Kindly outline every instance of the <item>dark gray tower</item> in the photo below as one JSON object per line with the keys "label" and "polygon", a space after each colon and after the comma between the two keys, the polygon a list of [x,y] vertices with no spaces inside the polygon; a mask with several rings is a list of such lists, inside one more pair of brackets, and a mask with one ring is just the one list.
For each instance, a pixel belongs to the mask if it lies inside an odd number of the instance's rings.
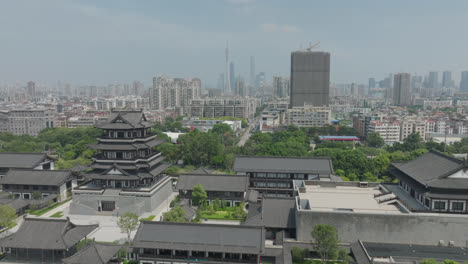
{"label": "dark gray tower", "polygon": [[296,51],[291,53],[291,66],[290,101],[290,107],[301,107],[305,104],[317,106],[328,106],[329,102],[329,90],[330,68],[330,53],[326,52]]}
{"label": "dark gray tower", "polygon": [[393,86],[394,84],[393,95],[393,104],[399,106],[406,106],[410,105],[411,101],[410,92],[411,77],[409,73],[399,73],[394,75],[394,79]]}
{"label": "dark gray tower", "polygon": [[468,92],[468,71],[465,71],[461,72],[461,73],[460,90],[463,91]]}

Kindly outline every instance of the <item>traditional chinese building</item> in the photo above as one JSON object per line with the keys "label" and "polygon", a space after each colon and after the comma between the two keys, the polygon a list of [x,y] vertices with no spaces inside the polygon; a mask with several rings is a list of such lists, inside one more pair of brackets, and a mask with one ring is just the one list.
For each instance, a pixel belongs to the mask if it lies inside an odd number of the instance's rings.
{"label": "traditional chinese building", "polygon": [[158,207],[172,192],[171,180],[162,172],[170,165],[162,163],[164,159],[156,148],[161,143],[151,131],[152,122],[148,122],[142,111],[113,111],[107,122],[95,125],[95,127],[103,130],[103,135],[98,139],[98,143],[89,147],[97,150],[92,166],[92,170],[84,174],[85,182],[73,190],[74,197],[70,212],[80,214],[90,214],[98,212],[108,212],[117,213],[133,212],[138,214],[151,211]]}

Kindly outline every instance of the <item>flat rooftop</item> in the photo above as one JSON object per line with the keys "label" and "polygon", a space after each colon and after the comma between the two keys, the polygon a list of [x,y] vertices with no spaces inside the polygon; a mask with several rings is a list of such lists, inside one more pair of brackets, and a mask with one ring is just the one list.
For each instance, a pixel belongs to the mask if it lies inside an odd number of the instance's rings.
{"label": "flat rooftop", "polygon": [[[309,210],[332,211],[345,211],[371,213],[401,213],[401,210],[394,204],[395,200],[391,200],[391,196],[381,194],[383,194],[379,187],[365,187],[351,186],[329,185],[305,185],[305,192],[299,194],[299,198],[302,200],[307,200],[310,206]],[[386,198],[390,199],[389,201],[380,203],[379,200],[386,200]],[[380,197],[374,198],[374,195],[381,195]]]}

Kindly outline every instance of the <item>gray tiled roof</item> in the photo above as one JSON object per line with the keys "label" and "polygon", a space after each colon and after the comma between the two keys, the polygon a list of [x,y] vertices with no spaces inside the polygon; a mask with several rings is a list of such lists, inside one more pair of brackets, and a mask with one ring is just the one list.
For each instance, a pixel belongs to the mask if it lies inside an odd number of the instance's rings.
{"label": "gray tiled roof", "polygon": [[245,225],[262,226],[269,228],[287,228],[291,229],[296,227],[295,216],[295,198],[270,197],[266,196],[263,199],[261,204],[255,204],[253,203],[249,204],[249,209],[247,217],[244,223]]}
{"label": "gray tiled roof", "polygon": [[468,249],[459,247],[446,247],[438,246],[418,245],[400,244],[380,243],[362,242],[363,246],[370,257],[393,257],[394,259],[407,260],[421,260],[431,258],[441,261],[448,259],[460,262],[464,262],[468,261]]}
{"label": "gray tiled roof", "polygon": [[105,244],[93,242],[83,249],[71,256],[62,260],[64,264],[105,264],[109,262],[118,252],[122,247],[122,245]]}
{"label": "gray tiled roof", "polygon": [[[148,122],[145,117],[142,111],[116,111],[111,113],[107,123],[98,124],[94,126],[102,129],[124,129],[143,128],[150,127],[154,125],[152,122]],[[113,122],[117,119],[120,119],[124,122]]]}
{"label": "gray tiled roof", "polygon": [[202,174],[180,174],[177,184],[177,190],[193,190],[194,186],[198,184],[202,185],[206,191],[221,191],[242,192],[246,192],[248,184],[248,176],[244,175],[228,175]]}
{"label": "gray tiled roof", "polygon": [[454,178],[445,178],[448,176],[462,169],[466,168],[463,161],[452,157],[450,157],[435,151],[430,151],[413,160],[402,163],[391,163],[394,167],[422,185],[437,188],[468,189],[468,182],[466,179]]}
{"label": "gray tiled roof", "polygon": [[186,223],[175,223],[148,221],[141,221],[133,243],[133,248],[160,248],[182,250],[191,250],[217,252],[225,252],[242,253],[259,254],[264,246],[264,235],[263,228],[259,227],[228,225],[202,224]]}
{"label": "gray tiled roof", "polygon": [[98,227],[98,225],[76,225],[70,222],[69,219],[55,219],[33,218],[25,218],[17,232],[0,240],[0,246],[3,247],[24,248],[37,249],[57,249],[64,250],[70,248]]}
{"label": "gray tiled roof", "polygon": [[235,158],[233,170],[237,172],[274,172],[297,173],[308,173],[331,174],[333,173],[333,171],[331,159],[327,158],[307,157],[251,157],[239,156]]}
{"label": "gray tiled roof", "polygon": [[71,171],[67,170],[44,170],[22,169],[13,169],[8,171],[4,178],[0,179],[0,184],[9,184],[32,185],[40,185],[59,186],[65,182],[71,175]]}
{"label": "gray tiled roof", "polygon": [[7,168],[34,168],[40,163],[47,159],[48,157],[46,154],[42,153],[0,153],[0,167]]}

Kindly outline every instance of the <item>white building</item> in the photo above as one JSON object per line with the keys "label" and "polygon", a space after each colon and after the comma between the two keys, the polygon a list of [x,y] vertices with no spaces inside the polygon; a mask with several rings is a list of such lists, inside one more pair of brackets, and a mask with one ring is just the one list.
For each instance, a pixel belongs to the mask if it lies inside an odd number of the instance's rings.
{"label": "white building", "polygon": [[400,138],[400,124],[398,123],[389,123],[385,122],[371,121],[371,122],[368,129],[370,134],[371,133],[375,133],[379,134],[381,138],[385,141],[385,143],[390,145],[396,142],[399,142]]}
{"label": "white building", "polygon": [[178,107],[183,109],[182,110],[185,114],[185,112],[190,100],[200,98],[201,90],[201,80],[197,78],[168,78],[159,76],[153,77],[153,86],[150,90],[150,105],[151,109],[156,110],[164,110],[170,108],[174,108]]}
{"label": "white building", "polygon": [[50,109],[16,109],[12,110],[6,110],[1,112],[0,117],[0,132],[9,132],[15,135],[20,135],[27,134],[33,136],[37,136],[43,129],[50,128],[54,127],[54,110]]}
{"label": "white building", "polygon": [[310,105],[306,105],[302,107],[293,107],[292,109],[288,109],[286,115],[287,125],[295,125],[299,127],[322,127],[331,124],[331,111],[330,107],[315,107]]}
{"label": "white building", "polygon": [[419,133],[420,136],[422,140],[425,140],[426,126],[425,122],[416,121],[412,120],[402,120],[400,124],[400,141],[401,141],[405,140],[408,136],[414,133]]}

